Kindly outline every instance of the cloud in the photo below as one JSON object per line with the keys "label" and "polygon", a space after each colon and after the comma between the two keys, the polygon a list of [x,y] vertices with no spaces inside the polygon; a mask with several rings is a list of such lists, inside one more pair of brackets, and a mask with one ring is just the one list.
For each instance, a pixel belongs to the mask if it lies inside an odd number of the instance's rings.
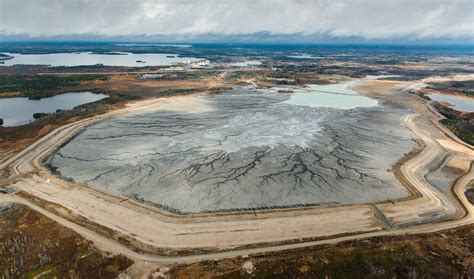
{"label": "cloud", "polygon": [[445,37],[452,38],[474,38],[474,3],[470,0],[344,0],[195,0],[0,0],[0,33],[6,35],[50,36],[65,35],[136,36],[199,36],[205,34],[215,34],[231,36],[264,33],[279,35],[297,34],[342,37],[356,36],[368,39],[381,39],[403,37],[411,37],[420,39]]}

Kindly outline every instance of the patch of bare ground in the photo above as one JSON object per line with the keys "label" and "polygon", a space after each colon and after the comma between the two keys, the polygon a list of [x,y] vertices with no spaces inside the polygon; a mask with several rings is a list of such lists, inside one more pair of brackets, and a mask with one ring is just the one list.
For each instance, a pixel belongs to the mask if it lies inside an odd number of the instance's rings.
{"label": "patch of bare ground", "polygon": [[[359,94],[368,95],[375,98],[382,99],[393,102],[395,102],[398,104],[403,105],[407,104],[406,99],[411,96],[405,96],[399,93],[400,90],[406,88],[407,84],[403,82],[386,80],[369,80],[355,86],[354,88]],[[393,98],[393,94],[397,94],[397,98]]]}
{"label": "patch of bare ground", "polygon": [[83,84],[83,89],[87,89],[99,92],[103,92],[109,94],[120,94],[137,95],[143,97],[152,97],[165,95],[173,93],[180,93],[204,91],[210,88],[223,86],[223,84],[217,79],[213,77],[200,79],[192,79],[188,80],[176,79],[169,80],[163,79],[140,79],[141,75],[132,74],[128,75],[111,75],[106,80],[100,81],[96,81]]}
{"label": "patch of bare ground", "polygon": [[8,208],[0,213],[0,278],[115,278],[132,264],[131,260],[121,255],[113,255],[100,251],[93,246],[93,244],[71,230],[62,226],[48,218],[22,205],[13,204]]}
{"label": "patch of bare ground", "polygon": [[345,242],[335,245],[328,245],[264,254],[259,254],[216,261],[205,261],[192,264],[175,266],[169,271],[170,278],[318,278],[473,278],[474,274],[474,224],[464,227],[436,233],[416,235],[407,235],[388,237],[380,237],[362,240]]}

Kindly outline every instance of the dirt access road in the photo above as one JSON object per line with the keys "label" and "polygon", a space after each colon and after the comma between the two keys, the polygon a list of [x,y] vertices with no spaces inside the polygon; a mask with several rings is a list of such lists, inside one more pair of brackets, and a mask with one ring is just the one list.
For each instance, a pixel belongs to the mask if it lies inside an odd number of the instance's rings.
{"label": "dirt access road", "polygon": [[436,123],[438,116],[424,105],[418,108],[418,114],[408,115],[403,120],[405,124],[420,141],[420,150],[408,156],[396,170],[397,174],[413,191],[414,195],[407,199],[370,204],[300,208],[251,212],[179,215],[133,202],[124,197],[112,196],[87,186],[68,183],[54,176],[41,165],[40,160],[87,126],[110,117],[141,110],[167,108],[201,111],[211,109],[207,104],[192,105],[200,101],[194,96],[157,99],[134,103],[123,109],[86,119],[60,127],[21,152],[0,164],[0,169],[8,168],[12,176],[1,184],[7,184],[21,194],[0,195],[0,201],[10,201],[22,203],[72,229],[96,243],[99,248],[115,253],[121,253],[135,260],[165,263],[186,262],[229,257],[337,242],[375,236],[431,232],[474,223],[473,208],[464,195],[465,188],[470,186],[474,178],[472,167],[454,183],[452,190],[456,203],[426,181],[425,176],[438,156],[444,156],[447,152],[454,157],[461,157],[471,163],[474,158],[473,150],[455,138],[441,126],[435,125],[425,126],[426,118]]}

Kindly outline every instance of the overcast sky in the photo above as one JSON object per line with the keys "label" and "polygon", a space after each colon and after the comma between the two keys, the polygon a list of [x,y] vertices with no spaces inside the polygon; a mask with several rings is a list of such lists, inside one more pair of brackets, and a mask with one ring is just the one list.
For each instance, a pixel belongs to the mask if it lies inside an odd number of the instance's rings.
{"label": "overcast sky", "polygon": [[178,37],[203,36],[207,34],[227,35],[232,36],[253,34],[262,32],[278,35],[298,34],[305,36],[349,37],[353,36],[368,39],[381,39],[405,37],[418,39],[459,38],[470,42],[474,37],[474,5],[472,0],[0,0],[0,34],[5,35],[49,36],[66,35],[139,36],[164,35]]}

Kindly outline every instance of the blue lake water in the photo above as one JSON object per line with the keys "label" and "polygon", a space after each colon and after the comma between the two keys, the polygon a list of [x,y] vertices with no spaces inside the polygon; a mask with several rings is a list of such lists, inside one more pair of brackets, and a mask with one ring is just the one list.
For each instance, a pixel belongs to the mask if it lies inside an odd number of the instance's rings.
{"label": "blue lake water", "polygon": [[457,96],[441,94],[434,93],[429,95],[429,97],[433,100],[441,102],[447,102],[453,105],[453,109],[455,109],[461,111],[470,112],[474,112],[474,99],[469,99],[465,97],[457,97]]}
{"label": "blue lake water", "polygon": [[118,52],[114,54],[95,54],[88,52],[84,52],[80,53],[62,53],[40,54],[16,54],[6,53],[7,55],[14,56],[14,58],[9,60],[4,61],[4,64],[0,64],[0,66],[8,66],[20,64],[25,65],[36,65],[63,66],[69,67],[74,66],[93,65],[102,64],[106,66],[144,67],[147,66],[166,66],[200,60],[200,59],[192,57],[180,57],[175,54],[159,54],[155,53],[151,54],[137,54],[121,52]]}
{"label": "blue lake water", "polygon": [[96,94],[89,92],[80,92],[76,93],[67,93],[37,100],[31,100],[25,97],[9,98],[0,99],[0,116],[4,121],[3,126],[16,126],[24,124],[34,120],[33,115],[35,113],[41,112],[46,113],[54,112],[58,109],[71,109],[79,105],[99,100],[108,96],[104,94]]}

